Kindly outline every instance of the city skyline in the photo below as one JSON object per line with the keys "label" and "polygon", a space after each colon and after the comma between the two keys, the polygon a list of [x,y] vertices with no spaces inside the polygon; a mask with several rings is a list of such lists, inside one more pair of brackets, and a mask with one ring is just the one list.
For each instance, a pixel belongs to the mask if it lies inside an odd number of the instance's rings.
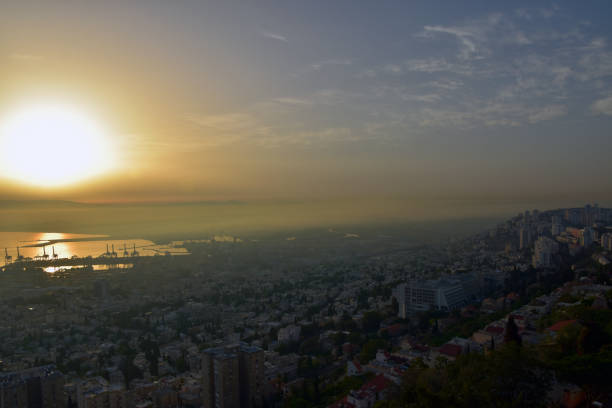
{"label": "city skyline", "polygon": [[[521,199],[527,202],[582,197],[576,201],[612,202],[608,153],[612,147],[609,131],[612,120],[612,58],[609,4],[595,1],[588,7],[570,2],[521,3],[473,2],[467,4],[386,2],[374,4],[347,2],[264,2],[256,4],[184,1],[179,4],[137,1],[128,3],[16,2],[4,6],[0,21],[0,118],[17,106],[49,99],[80,106],[104,126],[113,145],[116,163],[102,174],[75,184],[53,188],[32,188],[3,175],[0,191],[7,198],[54,198],[93,202],[136,201],[403,199],[463,199],[476,201]],[[9,153],[28,160],[27,152]]]}

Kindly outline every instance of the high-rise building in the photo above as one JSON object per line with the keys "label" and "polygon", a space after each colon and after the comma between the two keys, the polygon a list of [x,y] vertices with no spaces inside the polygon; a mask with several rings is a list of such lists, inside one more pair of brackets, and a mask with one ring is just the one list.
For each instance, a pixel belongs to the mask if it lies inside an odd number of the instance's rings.
{"label": "high-rise building", "polygon": [[603,233],[600,239],[600,244],[603,248],[608,250],[612,250],[612,233]]}
{"label": "high-rise building", "polygon": [[264,386],[265,373],[264,370],[264,351],[260,348],[241,344],[238,349],[239,357],[239,366],[240,378],[239,383],[241,408],[251,408],[261,406],[263,402]]}
{"label": "high-rise building", "polygon": [[204,350],[202,361],[202,400],[204,408],[240,408],[239,387],[239,364],[238,355],[231,352],[227,352],[223,347]]}
{"label": "high-rise building", "polygon": [[591,227],[585,227],[584,229],[580,231],[580,244],[586,247],[590,246],[594,241],[594,233]]}
{"label": "high-rise building", "polygon": [[65,407],[64,394],[63,390],[64,384],[64,375],[53,365],[48,365],[20,371],[0,374],[0,407],[5,408],[32,408],[36,407],[47,408],[61,408]]}
{"label": "high-rise building", "polygon": [[264,371],[264,359],[263,350],[243,344],[212,348],[204,350],[202,361],[202,400],[204,408],[248,408],[260,406],[263,401]]}
{"label": "high-rise building", "polygon": [[551,239],[547,237],[540,237],[535,243],[534,248],[534,252],[532,258],[532,264],[534,268],[541,268],[550,267],[552,264],[553,255],[557,253],[559,249],[558,243]]}
{"label": "high-rise building", "polygon": [[562,231],[563,232],[564,228],[563,226],[561,217],[555,215],[551,217],[551,233],[552,237],[560,235]]}
{"label": "high-rise building", "polygon": [[435,280],[409,280],[406,284],[401,284],[395,289],[394,294],[399,304],[398,316],[406,319],[411,312],[420,311],[424,311],[432,309],[443,310],[451,310],[463,306],[466,302],[466,295],[461,281],[457,279],[442,278]]}
{"label": "high-rise building", "polygon": [[573,226],[578,226],[581,222],[581,213],[580,209],[576,209],[572,208],[573,209],[566,209],[565,212],[565,221],[569,224]]}
{"label": "high-rise building", "polygon": [[519,249],[523,249],[528,247],[531,243],[531,232],[529,227],[528,226],[524,226],[520,228],[519,233]]}

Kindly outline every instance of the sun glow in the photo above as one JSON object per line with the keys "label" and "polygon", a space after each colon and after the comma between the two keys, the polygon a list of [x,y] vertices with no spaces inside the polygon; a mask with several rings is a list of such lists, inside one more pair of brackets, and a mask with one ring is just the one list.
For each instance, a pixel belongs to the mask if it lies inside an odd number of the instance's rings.
{"label": "sun glow", "polygon": [[15,110],[0,118],[0,162],[1,176],[37,186],[50,187],[69,185],[106,172],[113,166],[113,156],[109,136],[99,123],[86,113],[73,106],[59,103],[40,103],[25,106]]}

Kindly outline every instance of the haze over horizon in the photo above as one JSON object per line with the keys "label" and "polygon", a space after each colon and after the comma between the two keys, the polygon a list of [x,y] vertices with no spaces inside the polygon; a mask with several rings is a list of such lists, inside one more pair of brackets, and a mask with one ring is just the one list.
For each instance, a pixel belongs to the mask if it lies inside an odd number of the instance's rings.
{"label": "haze over horizon", "polygon": [[[172,4],[160,1],[108,2],[70,2],[25,1],[2,5],[0,27],[0,117],[18,105],[50,98],[82,106],[104,125],[115,147],[116,167],[85,182],[54,188],[33,188],[5,177],[0,183],[0,194],[7,199],[61,199],[91,202],[154,202],[216,200],[276,201],[393,200],[451,200],[537,202],[612,202],[611,160],[612,82],[611,6],[606,2],[593,2],[591,8],[571,1],[541,2],[473,2],[467,3],[387,1],[383,3],[270,1],[256,3],[184,1]],[[58,163],[51,154],[46,165],[50,170]],[[8,153],[27,160],[27,151]]]}

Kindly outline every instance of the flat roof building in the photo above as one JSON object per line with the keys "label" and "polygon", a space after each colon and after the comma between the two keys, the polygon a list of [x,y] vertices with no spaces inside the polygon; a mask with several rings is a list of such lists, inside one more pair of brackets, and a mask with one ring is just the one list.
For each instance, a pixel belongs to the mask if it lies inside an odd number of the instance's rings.
{"label": "flat roof building", "polygon": [[25,370],[14,372],[0,374],[0,407],[5,408],[39,407],[46,408],[63,408],[65,405],[63,389],[64,383],[64,375],[53,365],[46,365]]}
{"label": "flat roof building", "polygon": [[398,301],[399,307],[399,317],[405,318],[412,312],[425,311],[433,309],[442,310],[450,310],[458,308],[467,303],[466,294],[462,283],[459,279],[443,278],[433,280],[410,280],[406,283],[400,285],[394,290],[394,295]]}

